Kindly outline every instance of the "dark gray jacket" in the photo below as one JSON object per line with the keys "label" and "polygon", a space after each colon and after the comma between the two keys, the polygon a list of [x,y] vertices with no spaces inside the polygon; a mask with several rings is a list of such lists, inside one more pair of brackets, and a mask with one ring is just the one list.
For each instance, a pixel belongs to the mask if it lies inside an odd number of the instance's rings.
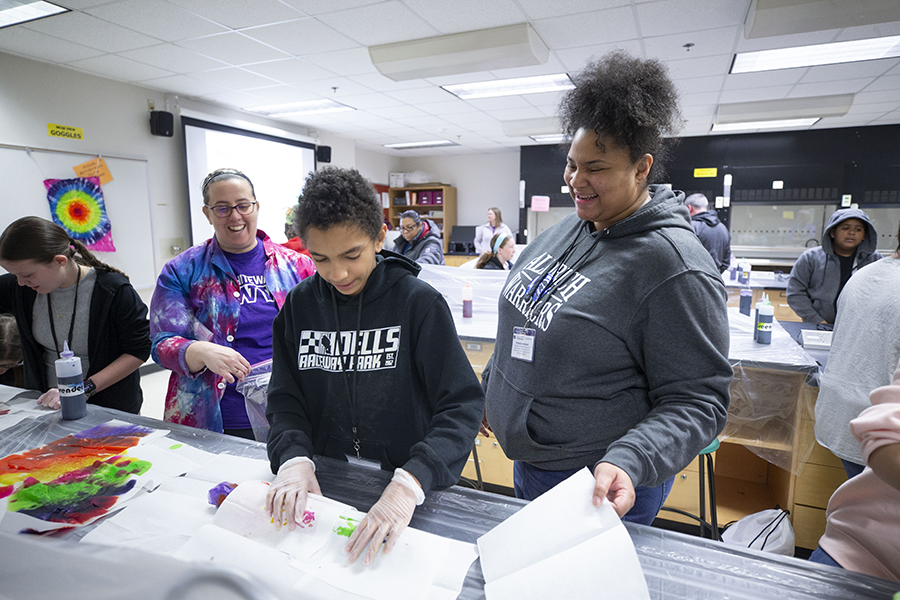
{"label": "dark gray jacket", "polygon": [[793,266],[786,290],[786,295],[789,306],[804,322],[819,323],[823,321],[834,323],[836,315],[836,299],[841,278],[839,257],[834,253],[830,232],[843,221],[852,218],[862,220],[866,227],[865,238],[857,248],[853,268],[854,273],[860,268],[881,259],[882,255],[875,251],[877,243],[877,234],[866,213],[858,209],[842,209],[832,214],[822,237],[822,245],[806,250],[798,259]]}
{"label": "dark gray jacket", "polygon": [[433,220],[422,219],[422,223],[428,226],[427,234],[424,227],[417,237],[413,239],[411,243],[401,236],[396,239],[393,251],[415,262],[422,264],[431,264],[444,265],[443,245],[440,235],[440,230]]}
{"label": "dark gray jacket", "polygon": [[[507,456],[547,470],[566,470],[608,461],[626,471],[635,486],[657,486],[684,468],[725,426],[733,370],[728,360],[729,334],[725,286],[712,260],[692,230],[681,192],[676,196],[665,186],[650,186],[652,200],[630,216],[601,231],[592,232],[574,213],[544,232],[524,250],[508,278],[499,301],[499,321],[495,350],[487,369],[486,416]],[[530,326],[536,330],[533,363],[511,358],[513,328],[525,326],[526,289],[579,235],[567,267],[572,268],[582,254],[588,258],[553,292]]]}
{"label": "dark gray jacket", "polygon": [[716,210],[709,210],[696,214],[691,217],[693,229],[713,259],[720,273],[729,268],[731,257],[731,237],[727,228],[719,219]]}

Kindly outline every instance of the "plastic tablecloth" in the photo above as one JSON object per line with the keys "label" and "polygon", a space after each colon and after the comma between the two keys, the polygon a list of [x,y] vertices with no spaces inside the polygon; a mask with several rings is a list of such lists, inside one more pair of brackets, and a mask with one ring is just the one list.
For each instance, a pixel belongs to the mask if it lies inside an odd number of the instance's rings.
{"label": "plastic tablecloth", "polygon": [[[281,599],[276,582],[262,582],[257,575],[188,564],[166,557],[131,550],[75,543],[78,537],[70,533],[58,538],[0,535],[0,598],[118,599],[131,596],[144,599],[183,598],[187,586],[208,593],[189,597]],[[900,585],[875,578],[786,557],[728,546],[715,542],[646,526],[625,524],[633,539],[653,600],[740,600],[841,598],[846,600],[889,599]],[[89,405],[89,416],[77,421],[60,421],[58,413],[24,421],[5,431],[0,439],[0,456],[22,451],[115,418],[170,431],[169,437],[209,451],[258,458],[265,457],[265,445]],[[474,543],[476,539],[524,506],[524,501],[456,486],[445,491],[431,493],[413,517],[411,526],[454,539]],[[341,461],[316,456],[317,476],[325,495],[365,511],[371,507],[392,475],[387,472],[362,469]],[[481,568],[477,560],[470,569],[460,599],[484,598]]]}

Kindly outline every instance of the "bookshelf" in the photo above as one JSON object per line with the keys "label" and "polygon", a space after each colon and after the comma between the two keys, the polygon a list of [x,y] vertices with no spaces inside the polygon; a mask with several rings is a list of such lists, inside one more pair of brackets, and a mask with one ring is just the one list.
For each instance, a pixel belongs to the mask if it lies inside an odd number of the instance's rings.
{"label": "bookshelf", "polygon": [[[456,187],[434,183],[394,188],[389,188],[390,205],[388,209],[388,217],[391,224],[395,229],[399,227],[399,219],[397,215],[408,210],[414,210],[422,216],[435,222],[441,230],[444,253],[448,252],[451,227],[456,226],[457,208]],[[441,204],[434,203],[437,194],[440,194]],[[441,212],[442,216],[435,216],[435,212]],[[399,205],[395,202],[404,202]]]}

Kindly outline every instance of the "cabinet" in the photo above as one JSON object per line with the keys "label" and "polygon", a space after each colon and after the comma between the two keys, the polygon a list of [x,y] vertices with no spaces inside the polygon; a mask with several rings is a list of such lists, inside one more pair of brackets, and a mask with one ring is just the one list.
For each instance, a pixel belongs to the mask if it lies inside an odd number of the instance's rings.
{"label": "cabinet", "polygon": [[[397,215],[408,210],[414,210],[422,216],[435,222],[442,231],[443,250],[446,255],[448,251],[451,228],[456,225],[457,215],[457,196],[455,187],[439,184],[424,184],[399,188],[389,188],[390,205],[388,211],[388,217],[391,224],[395,229],[399,227],[399,219]],[[441,195],[441,204],[435,204],[436,192]],[[396,204],[399,200],[403,204]]]}

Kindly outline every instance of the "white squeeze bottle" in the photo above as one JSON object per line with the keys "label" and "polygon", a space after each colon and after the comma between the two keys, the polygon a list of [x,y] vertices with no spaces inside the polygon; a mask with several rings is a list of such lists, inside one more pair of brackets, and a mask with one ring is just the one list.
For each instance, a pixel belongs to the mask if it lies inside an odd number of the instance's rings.
{"label": "white squeeze bottle", "polygon": [[81,361],[69,348],[67,340],[64,340],[64,349],[59,358],[55,362],[55,368],[60,399],[62,418],[66,420],[73,420],[83,418],[87,413]]}
{"label": "white squeeze bottle", "polygon": [[462,292],[463,318],[472,318],[473,290],[468,280],[467,280]]}

